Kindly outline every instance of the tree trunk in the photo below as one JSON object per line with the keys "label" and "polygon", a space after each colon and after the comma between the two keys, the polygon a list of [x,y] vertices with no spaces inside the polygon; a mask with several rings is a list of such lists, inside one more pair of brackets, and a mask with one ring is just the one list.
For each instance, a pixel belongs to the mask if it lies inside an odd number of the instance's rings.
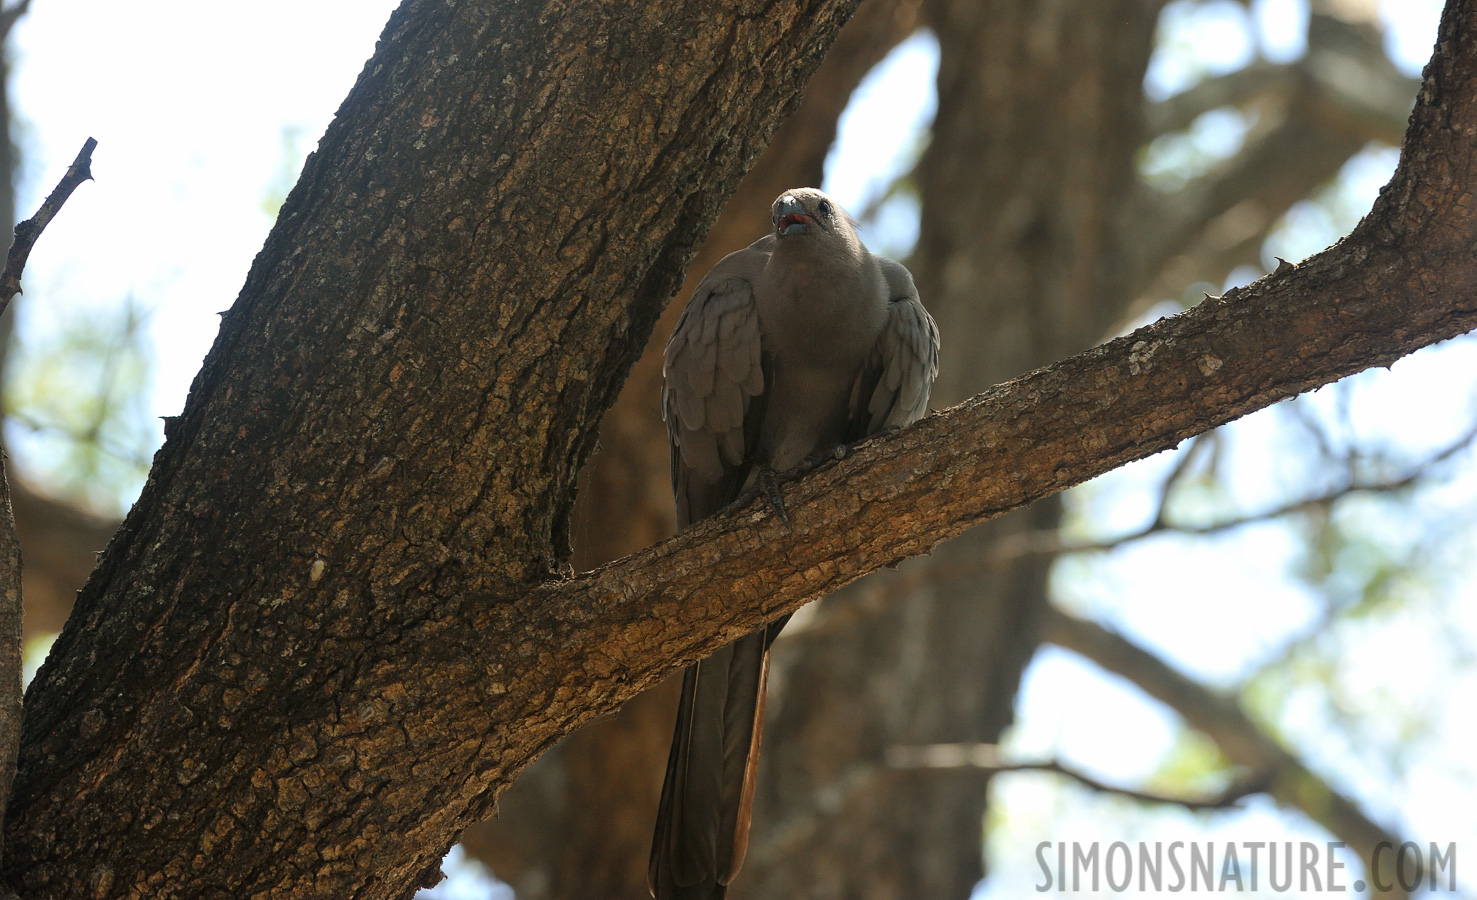
{"label": "tree trunk", "polygon": [[109,549],[28,697],[27,737],[8,832],[10,878],[34,896],[406,896],[531,755],[510,752],[507,728],[530,697],[504,698],[493,675],[447,662],[471,635],[448,636],[447,606],[469,596],[499,597],[566,568],[574,481],[605,412],[719,206],[789,108],[854,3],[838,0],[725,9],[679,0],[616,8],[530,1],[448,6],[411,0],[392,17],[378,48],[287,203],[160,453],[144,494]]}

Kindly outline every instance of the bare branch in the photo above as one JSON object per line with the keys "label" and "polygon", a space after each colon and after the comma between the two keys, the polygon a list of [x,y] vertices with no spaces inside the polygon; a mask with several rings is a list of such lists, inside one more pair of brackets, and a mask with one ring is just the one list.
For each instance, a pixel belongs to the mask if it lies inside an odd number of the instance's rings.
{"label": "bare branch", "polygon": [[[1256,513],[1201,525],[1169,522],[1164,515],[1164,504],[1169,489],[1179,474],[1179,466],[1165,483],[1166,493],[1161,497],[1158,514],[1149,524],[1138,530],[1098,541],[1084,542],[1064,541],[1058,531],[1022,533],[1013,541],[1001,543],[986,566],[998,566],[1023,556],[1107,552],[1155,535],[1169,533],[1193,536],[1208,536],[1319,509],[1326,509],[1345,497],[1361,494],[1391,494],[1409,489],[1430,475],[1432,469],[1471,446],[1477,438],[1477,425],[1458,440],[1415,466],[1403,475],[1393,478],[1354,482],[1316,495],[1302,498]],[[1187,464],[1191,454],[1187,452],[1180,461],[1180,466]]]}
{"label": "bare branch", "polygon": [[4,269],[0,273],[0,315],[7,308],[11,299],[21,291],[20,278],[34,244],[79,184],[93,178],[90,171],[91,155],[97,144],[96,140],[89,136],[72,164],[57,185],[44,201],[35,215],[16,226],[14,243],[9,251]]}
{"label": "bare branch", "polygon": [[1191,441],[1188,448],[1180,455],[1171,471],[1161,485],[1156,502],[1156,510],[1150,527],[1167,527],[1167,507],[1174,491],[1186,476],[1203,449],[1207,448],[1214,442],[1217,432],[1212,432],[1205,435],[1198,436]]}
{"label": "bare branch", "polygon": [[1001,756],[998,745],[986,743],[971,744],[938,744],[915,746],[894,746],[887,749],[886,759],[889,766],[901,769],[944,769],[975,768],[995,773],[1008,772],[1042,772],[1058,774],[1073,780],[1095,792],[1122,796],[1144,803],[1176,805],[1194,811],[1221,810],[1236,806],[1242,798],[1267,790],[1266,775],[1258,774],[1237,780],[1223,791],[1211,796],[1201,798],[1183,797],[1110,785],[1058,760],[1036,761],[1008,761]]}

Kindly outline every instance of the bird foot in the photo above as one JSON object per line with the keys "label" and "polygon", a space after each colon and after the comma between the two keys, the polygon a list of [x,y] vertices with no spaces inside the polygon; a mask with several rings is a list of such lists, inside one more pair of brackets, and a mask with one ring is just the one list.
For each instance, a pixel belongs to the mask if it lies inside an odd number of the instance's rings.
{"label": "bird foot", "polygon": [[782,480],[789,480],[790,472],[779,473],[771,467],[760,464],[754,469],[754,480],[735,499],[730,506],[735,509],[743,507],[762,494],[768,501],[777,518],[789,529],[793,530],[781,489]]}
{"label": "bird foot", "polygon": [[758,473],[758,485],[769,501],[774,512],[789,531],[794,529],[788,516],[778,475],[775,470],[767,466],[760,466]]}
{"label": "bird foot", "polygon": [[735,508],[743,506],[762,493],[768,501],[774,513],[789,530],[793,530],[781,488],[784,483],[797,480],[830,462],[844,459],[850,451],[850,445],[838,444],[829,451],[815,454],[806,457],[793,467],[782,472],[762,464],[755,467],[755,481],[735,499],[732,504]]}

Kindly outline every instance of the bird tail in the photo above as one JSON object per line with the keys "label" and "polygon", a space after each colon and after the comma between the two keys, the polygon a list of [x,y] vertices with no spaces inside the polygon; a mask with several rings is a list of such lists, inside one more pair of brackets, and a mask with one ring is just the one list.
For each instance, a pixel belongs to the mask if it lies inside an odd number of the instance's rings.
{"label": "bird tail", "polygon": [[648,873],[648,886],[656,900],[723,900],[727,886],[742,864],[746,852],[762,728],[770,645],[784,624],[782,620],[742,638],[686,670],[657,820]]}

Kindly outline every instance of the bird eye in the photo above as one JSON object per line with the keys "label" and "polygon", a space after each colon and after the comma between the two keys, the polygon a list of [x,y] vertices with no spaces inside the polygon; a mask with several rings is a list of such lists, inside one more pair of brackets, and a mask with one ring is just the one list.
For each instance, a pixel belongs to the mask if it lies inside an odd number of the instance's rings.
{"label": "bird eye", "polygon": [[818,205],[817,209],[820,214],[827,217],[831,216],[833,211],[831,205],[828,201],[822,200]]}

